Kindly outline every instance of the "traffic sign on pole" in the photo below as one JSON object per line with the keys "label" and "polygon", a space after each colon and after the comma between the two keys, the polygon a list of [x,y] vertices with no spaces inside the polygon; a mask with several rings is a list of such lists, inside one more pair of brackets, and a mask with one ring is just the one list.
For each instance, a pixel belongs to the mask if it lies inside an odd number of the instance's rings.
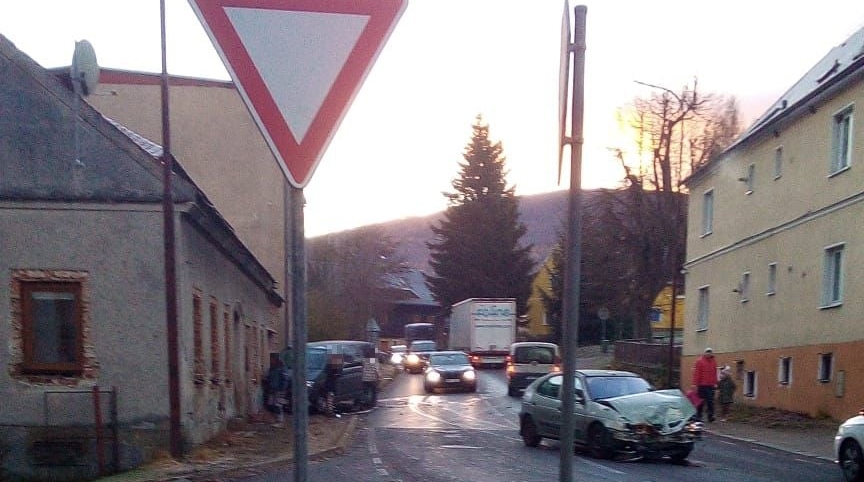
{"label": "traffic sign on pole", "polygon": [[189,0],[208,34],[289,182],[298,189],[307,184],[335,131],[406,5],[408,0]]}

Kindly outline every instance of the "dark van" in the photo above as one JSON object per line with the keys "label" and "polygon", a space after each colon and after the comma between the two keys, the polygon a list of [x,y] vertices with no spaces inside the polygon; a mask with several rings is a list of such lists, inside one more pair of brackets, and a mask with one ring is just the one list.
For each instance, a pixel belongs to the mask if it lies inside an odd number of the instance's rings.
{"label": "dark van", "polygon": [[[366,409],[376,406],[379,380],[377,361],[374,347],[370,342],[347,340],[328,340],[308,343],[306,351],[306,380],[310,409],[322,413],[329,414],[340,410],[354,408]],[[293,373],[291,349],[287,348],[280,356],[284,364],[287,381],[287,397],[290,405]]]}

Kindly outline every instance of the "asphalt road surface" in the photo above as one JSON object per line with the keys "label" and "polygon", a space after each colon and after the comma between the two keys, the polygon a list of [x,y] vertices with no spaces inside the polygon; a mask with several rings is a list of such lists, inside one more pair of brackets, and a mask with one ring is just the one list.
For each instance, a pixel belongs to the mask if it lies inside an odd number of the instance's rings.
{"label": "asphalt road surface", "polygon": [[[381,395],[378,408],[364,415],[345,455],[309,464],[309,482],[451,482],[455,481],[490,482],[554,482],[559,480],[559,444],[546,440],[537,448],[525,447],[518,434],[519,399],[507,396],[504,370],[481,370],[477,393],[443,393],[428,395],[423,392],[422,375],[400,374]],[[660,482],[786,482],[790,481],[839,482],[841,478],[837,466],[822,459],[803,457],[749,443],[707,434],[692,453],[687,463],[679,465],[664,461],[639,461],[596,460],[578,451],[573,455],[573,481]],[[250,482],[292,480],[290,471],[243,479]]]}

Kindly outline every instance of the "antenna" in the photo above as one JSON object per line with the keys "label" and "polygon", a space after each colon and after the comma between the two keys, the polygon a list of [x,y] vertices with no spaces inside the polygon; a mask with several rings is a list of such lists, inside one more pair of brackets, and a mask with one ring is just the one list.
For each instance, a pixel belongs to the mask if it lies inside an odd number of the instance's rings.
{"label": "antenna", "polygon": [[72,61],[70,68],[70,79],[75,93],[74,104],[75,116],[74,141],[75,161],[77,165],[84,166],[84,164],[80,159],[80,141],[79,134],[80,112],[80,97],[85,97],[94,92],[98,84],[100,72],[95,53],[95,51],[90,43],[87,40],[75,41],[75,46]]}

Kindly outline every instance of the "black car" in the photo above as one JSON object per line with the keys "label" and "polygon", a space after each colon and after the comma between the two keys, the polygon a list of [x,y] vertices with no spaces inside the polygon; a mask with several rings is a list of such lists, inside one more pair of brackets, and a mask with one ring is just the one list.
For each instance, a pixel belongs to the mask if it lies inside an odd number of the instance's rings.
{"label": "black car", "polygon": [[427,366],[424,373],[424,389],[427,393],[431,393],[438,389],[458,389],[471,392],[476,391],[476,373],[468,357],[464,352],[456,351],[441,351],[430,353]]}
{"label": "black car", "polygon": [[[352,408],[370,408],[376,405],[379,381],[379,376],[374,346],[369,342],[349,340],[331,340],[307,343],[306,352],[306,383],[310,409],[323,413],[332,413],[341,409]],[[290,404],[293,373],[290,347],[281,353],[284,368],[283,375],[287,381],[286,396]]]}

